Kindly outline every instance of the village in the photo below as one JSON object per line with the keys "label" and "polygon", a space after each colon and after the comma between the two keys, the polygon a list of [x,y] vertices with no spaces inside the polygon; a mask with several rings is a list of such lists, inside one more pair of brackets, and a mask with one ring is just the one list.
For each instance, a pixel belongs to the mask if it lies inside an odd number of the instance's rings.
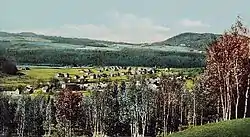
{"label": "village", "polygon": [[[146,81],[149,87],[155,90],[158,88],[159,83],[161,79],[162,70],[160,70],[155,67],[148,68],[144,67],[131,67],[111,66],[101,67],[95,68],[95,71],[92,69],[84,67],[78,68],[79,75],[71,75],[68,73],[58,73],[54,74],[54,76],[51,81],[44,82],[39,83],[39,85],[27,85],[22,88],[18,88],[14,91],[4,91],[3,93],[5,94],[18,96],[24,94],[32,94],[35,92],[39,91],[43,93],[56,93],[66,89],[77,92],[79,91],[83,92],[96,91],[103,91],[108,85],[108,83],[116,81],[119,84],[123,83],[128,84],[130,83],[129,78],[136,76],[147,76]],[[29,71],[33,68],[23,67],[19,69]],[[163,72],[167,72],[170,69],[166,68]]]}

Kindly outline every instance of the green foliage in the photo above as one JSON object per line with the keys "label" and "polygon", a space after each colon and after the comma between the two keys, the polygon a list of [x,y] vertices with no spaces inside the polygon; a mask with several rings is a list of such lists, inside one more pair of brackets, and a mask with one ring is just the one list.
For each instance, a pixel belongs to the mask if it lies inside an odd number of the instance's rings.
{"label": "green foliage", "polygon": [[185,87],[188,91],[192,91],[194,87],[194,80],[190,79],[188,79],[187,81],[186,79]]}
{"label": "green foliage", "polygon": [[178,133],[175,133],[171,135],[168,136],[171,137],[230,137],[245,137],[249,136],[250,132],[249,127],[250,129],[250,120],[249,118],[247,119],[243,119],[233,120],[216,123],[209,124],[201,126],[193,127]]}
{"label": "green foliage", "polygon": [[152,66],[173,67],[181,67],[185,68],[192,67],[199,67],[204,66],[204,60],[205,56],[200,53],[193,53],[162,51],[157,51],[146,49],[148,50],[133,49],[129,49],[118,51],[106,51],[84,50],[62,49],[31,49],[27,50],[19,50],[15,49],[9,50],[2,54],[12,56],[16,59],[19,64],[37,64],[60,65],[70,65],[74,64],[81,65],[91,65],[89,64],[100,66],[98,65],[114,66],[112,65],[125,66],[149,66],[154,67]]}

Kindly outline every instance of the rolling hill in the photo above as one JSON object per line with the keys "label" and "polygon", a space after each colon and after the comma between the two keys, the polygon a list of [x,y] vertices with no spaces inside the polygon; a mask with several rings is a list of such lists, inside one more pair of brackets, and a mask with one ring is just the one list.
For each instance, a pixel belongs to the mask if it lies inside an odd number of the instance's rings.
{"label": "rolling hill", "polygon": [[43,46],[41,48],[67,48],[90,49],[94,47],[98,47],[99,49],[114,50],[126,48],[139,48],[157,50],[173,51],[182,52],[182,51],[186,52],[195,50],[199,50],[204,51],[207,46],[214,40],[218,38],[221,35],[209,33],[183,33],[172,37],[166,40],[160,42],[156,42],[151,44],[145,43],[140,43],[134,44],[136,43],[117,42],[98,40],[89,39],[85,38],[68,38],[57,36],[52,36],[38,35],[34,33],[30,32],[14,33],[0,32],[0,46],[3,47],[6,43],[10,42],[13,47],[18,46],[25,47],[24,45],[28,46],[29,48],[33,48],[39,46]]}
{"label": "rolling hill", "polygon": [[192,48],[197,50],[201,50],[204,51],[207,47],[210,44],[215,40],[219,38],[222,35],[217,34],[207,33],[196,33],[186,32],[188,33],[183,33],[170,38],[166,40],[160,42],[156,42],[150,45],[153,46],[163,45],[168,46],[174,46],[187,47]]}
{"label": "rolling hill", "polygon": [[89,64],[96,65],[144,65],[155,66],[153,65],[178,67],[187,65],[191,68],[191,65],[198,66],[204,66],[204,55],[205,47],[220,35],[208,33],[183,33],[163,41],[150,44],[146,43],[136,43],[116,42],[90,39],[84,38],[68,38],[57,36],[50,36],[40,35],[30,32],[14,33],[0,32],[0,54],[6,56],[10,56],[15,58],[19,64],[29,63],[30,64],[71,64],[75,63],[81,65],[85,65]]}

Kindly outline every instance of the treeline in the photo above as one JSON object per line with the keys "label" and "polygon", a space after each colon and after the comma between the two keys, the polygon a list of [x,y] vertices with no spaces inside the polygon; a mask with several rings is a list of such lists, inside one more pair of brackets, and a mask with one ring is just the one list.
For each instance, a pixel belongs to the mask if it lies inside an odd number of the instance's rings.
{"label": "treeline", "polygon": [[164,76],[159,83],[159,87],[155,89],[149,84],[145,78],[140,76],[132,78],[129,84],[124,83],[119,84],[115,82],[109,84],[109,86],[102,91],[95,90],[89,95],[84,96],[79,92],[75,92],[67,90],[61,92],[54,97],[50,96],[41,96],[43,95],[33,96],[24,95],[18,98],[1,96],[0,103],[1,107],[0,132],[5,135],[12,136],[16,135],[23,136],[41,136],[45,135],[54,137],[71,136],[80,136],[84,135],[89,136],[97,135],[120,136],[132,136],[136,135],[151,136],[166,135],[172,132],[179,131],[187,125],[197,125],[204,124],[208,122],[212,122],[220,119],[220,114],[217,114],[216,105],[217,101],[211,101],[217,97],[208,93],[204,93],[204,85],[201,83],[202,79],[198,79],[194,87],[186,87],[185,80],[177,76]]}
{"label": "treeline", "polygon": [[184,68],[195,67],[201,67],[205,65],[204,60],[206,55],[198,53],[190,53],[170,52],[149,50],[133,49],[127,49],[120,51],[105,51],[83,50],[57,49],[34,49],[36,50],[29,49],[25,50],[19,49],[21,50],[11,49],[5,49],[0,51],[2,55],[10,57],[15,58],[18,64],[50,64],[73,65],[98,65],[102,66],[104,65],[108,66],[112,65],[127,66],[144,66],[153,67],[151,66],[172,67]]}

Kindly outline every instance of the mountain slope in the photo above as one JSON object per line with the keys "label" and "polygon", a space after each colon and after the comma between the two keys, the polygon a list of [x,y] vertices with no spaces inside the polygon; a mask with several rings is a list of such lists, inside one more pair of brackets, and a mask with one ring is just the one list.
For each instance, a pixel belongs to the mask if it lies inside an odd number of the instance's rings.
{"label": "mountain slope", "polygon": [[176,46],[187,47],[199,50],[203,50],[204,51],[208,45],[212,43],[215,40],[221,36],[221,35],[209,33],[193,33],[187,32],[189,33],[183,33],[170,38],[164,41],[158,42],[153,43],[151,46],[161,45],[172,46]]}
{"label": "mountain slope", "polygon": [[[96,50],[115,51],[119,51],[125,49],[142,49],[158,51],[184,52],[198,52],[202,49],[196,47],[192,45],[188,47],[188,46],[183,47],[175,43],[180,43],[184,40],[185,41],[189,41],[190,44],[192,40],[193,39],[190,40],[183,35],[177,36],[167,40],[167,41],[155,43],[154,43],[152,47],[150,44],[141,43],[137,44],[122,42],[114,42],[110,41],[96,40],[84,38],[69,38],[54,36],[37,35],[37,34],[31,32],[13,33],[0,32],[0,48],[7,47],[7,48],[23,50],[34,49],[66,49],[89,50]],[[164,43],[169,43],[165,45],[164,44]]]}

